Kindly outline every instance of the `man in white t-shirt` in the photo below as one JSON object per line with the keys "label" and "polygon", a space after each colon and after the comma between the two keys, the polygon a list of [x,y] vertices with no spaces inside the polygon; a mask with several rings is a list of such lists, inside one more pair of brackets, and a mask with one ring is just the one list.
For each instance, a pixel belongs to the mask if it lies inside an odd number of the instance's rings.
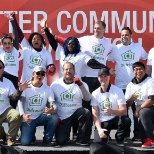
{"label": "man in white t-shirt", "polygon": [[123,143],[124,138],[127,127],[130,127],[131,122],[129,118],[128,116],[127,118],[127,112],[126,103],[123,92],[122,90],[114,85],[110,84],[110,78],[109,69],[107,68],[103,68],[99,70],[98,75],[98,80],[100,83],[100,87],[93,92],[91,102],[93,117],[96,128],[97,129],[94,136],[94,142],[98,142],[107,143],[109,134],[112,129],[117,129],[117,131],[115,137],[118,145],[120,146],[124,146]]}
{"label": "man in white t-shirt", "polygon": [[135,76],[128,85],[126,89],[125,97],[127,104],[127,106],[129,106],[135,101],[137,107],[135,112],[134,115],[138,118],[139,116],[139,125],[140,135],[142,143],[142,147],[145,148],[149,148],[154,147],[154,134],[153,136],[154,121],[154,80],[146,74],[145,67],[145,65],[141,62],[137,62],[133,64],[133,71]]}
{"label": "man in white t-shirt", "polygon": [[75,68],[73,64],[69,62],[68,62],[64,64],[62,72],[63,73],[63,77],[53,82],[51,86],[55,96],[55,100],[57,104],[57,112],[59,117],[62,121],[59,125],[57,129],[55,134],[56,140],[59,145],[63,145],[66,144],[69,139],[70,135],[71,127],[75,121],[79,123],[78,127],[78,131],[76,140],[76,144],[83,145],[88,145],[86,138],[86,131],[88,130],[91,116],[89,110],[83,108],[82,105],[82,99],[86,101],[88,101],[91,99],[91,95],[88,90],[88,86],[78,78],[74,78],[75,72]]}
{"label": "man in white t-shirt", "polygon": [[[5,142],[7,138],[7,145],[10,146],[14,145],[16,140],[16,138],[21,122],[22,119],[21,118],[19,112],[12,108],[10,104],[10,100],[15,101],[17,101],[20,97],[23,90],[27,88],[28,84],[28,83],[26,80],[24,84],[18,84],[19,88],[16,90],[12,82],[6,78],[2,75],[4,71],[4,64],[1,59],[0,61],[0,139],[3,139],[4,143]],[[2,124],[3,122],[7,122],[9,123],[9,127],[7,137]]]}
{"label": "man in white t-shirt", "polygon": [[154,66],[153,68],[154,64],[154,47],[152,48],[151,48],[148,54],[147,63],[146,68],[146,72],[150,77],[154,78]]}
{"label": "man in white t-shirt", "polygon": [[[124,93],[127,85],[131,80],[134,76],[132,66],[133,63],[139,61],[140,59],[145,60],[147,59],[147,53],[139,43],[136,43],[132,42],[132,32],[130,28],[128,27],[124,27],[121,32],[121,43],[113,47],[112,51],[109,55],[107,60],[109,61],[116,62],[115,68],[116,70],[115,85],[122,89]],[[134,137],[131,139],[134,140],[139,139],[138,120],[135,117],[134,120]],[[133,103],[131,107],[132,107],[133,113],[135,112],[135,106]],[[127,133],[126,137],[129,137],[130,135],[130,128]]]}
{"label": "man in white t-shirt", "polygon": [[23,91],[22,95],[18,104],[20,115],[23,117],[23,121],[21,125],[21,144],[24,145],[30,145],[31,143],[35,141],[35,135],[36,127],[39,126],[46,126],[43,141],[46,145],[51,146],[55,145],[56,144],[52,142],[52,139],[56,129],[58,121],[58,116],[56,113],[56,106],[54,102],[54,95],[52,89],[48,86],[42,82],[45,76],[45,70],[44,68],[40,66],[36,66],[33,70],[32,79],[30,86],[24,91]]}

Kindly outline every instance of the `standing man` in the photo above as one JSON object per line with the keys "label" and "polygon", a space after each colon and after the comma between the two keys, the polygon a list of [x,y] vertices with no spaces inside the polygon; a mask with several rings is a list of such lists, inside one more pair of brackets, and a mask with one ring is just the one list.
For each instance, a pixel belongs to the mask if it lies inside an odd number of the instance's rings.
{"label": "standing man", "polygon": [[57,112],[59,117],[62,121],[56,130],[56,135],[55,133],[56,140],[59,145],[63,145],[66,144],[69,139],[70,135],[71,127],[74,121],[79,123],[78,127],[78,131],[76,140],[76,144],[83,145],[88,145],[86,138],[86,131],[88,130],[90,122],[91,117],[90,112],[86,109],[82,107],[82,99],[86,101],[88,101],[91,99],[91,95],[87,89],[88,89],[87,85],[78,78],[74,78],[75,72],[75,68],[73,64],[69,62],[66,62],[63,67],[62,74],[63,72],[63,77],[53,82],[51,86],[55,96],[55,100],[57,104]]}
{"label": "standing man", "polygon": [[[129,27],[125,27],[122,29],[121,36],[121,43],[113,47],[112,51],[109,55],[108,57],[108,61],[116,62],[115,69],[116,67],[116,74],[115,81],[115,85],[123,90],[124,94],[125,93],[126,87],[131,80],[134,76],[132,67],[133,63],[138,61],[141,59],[146,60],[147,58],[147,53],[139,43],[136,43],[132,42],[132,32],[130,28]],[[139,139],[138,120],[138,119],[134,117],[134,137],[131,139],[134,140]],[[133,114],[135,111],[135,105],[133,102],[132,106]],[[130,137],[130,128],[127,133],[126,137]]]}
{"label": "standing man", "polygon": [[142,143],[142,147],[145,148],[149,148],[154,147],[154,137],[153,133],[154,123],[154,80],[146,74],[145,69],[145,65],[141,62],[138,62],[134,63],[132,67],[133,67],[134,76],[135,76],[128,85],[126,89],[126,93],[125,96],[128,107],[129,106],[135,101],[137,106],[134,115],[138,118],[139,116],[139,123],[140,135]]}
{"label": "standing man", "polygon": [[109,69],[105,68],[103,68],[99,70],[98,75],[98,80],[100,83],[100,87],[93,92],[92,94],[92,98],[91,102],[92,108],[93,117],[94,121],[97,131],[96,130],[97,135],[95,133],[94,140],[95,142],[99,142],[96,138],[96,136],[99,136],[99,140],[101,139],[102,144],[103,143],[107,143],[109,134],[112,129],[117,129],[116,135],[115,135],[117,143],[120,146],[124,146],[123,143],[124,138],[127,127],[130,127],[131,122],[129,118],[127,115],[126,101],[125,100],[124,95],[121,89],[109,83],[110,79]]}
{"label": "standing man", "polygon": [[45,76],[45,70],[44,68],[40,66],[36,66],[33,70],[32,79],[31,83],[29,88],[28,88],[24,91],[23,92],[18,105],[20,114],[23,118],[23,121],[21,125],[21,144],[24,145],[29,145],[33,142],[35,141],[35,135],[36,127],[39,126],[46,126],[46,130],[45,130],[43,143],[45,143],[49,146],[55,145],[52,141],[52,139],[56,129],[58,121],[58,116],[55,112],[56,108],[56,106],[54,103],[54,95],[50,87],[43,83],[43,80]]}

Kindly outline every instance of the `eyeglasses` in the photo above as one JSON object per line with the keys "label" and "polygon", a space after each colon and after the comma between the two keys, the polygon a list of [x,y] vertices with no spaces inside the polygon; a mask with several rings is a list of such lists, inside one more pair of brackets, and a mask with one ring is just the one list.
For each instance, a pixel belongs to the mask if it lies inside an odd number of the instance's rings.
{"label": "eyeglasses", "polygon": [[9,44],[7,45],[12,45],[12,42],[4,42],[1,44],[5,45]]}
{"label": "eyeglasses", "polygon": [[0,65],[0,69],[3,69],[3,66]]}
{"label": "eyeglasses", "polygon": [[46,76],[45,75],[45,73],[37,72],[36,71],[36,75]]}

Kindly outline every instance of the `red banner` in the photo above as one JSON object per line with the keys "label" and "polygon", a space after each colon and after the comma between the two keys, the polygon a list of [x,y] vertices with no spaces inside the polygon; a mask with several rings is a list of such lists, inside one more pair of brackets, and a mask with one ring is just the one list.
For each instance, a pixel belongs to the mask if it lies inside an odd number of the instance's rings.
{"label": "red banner", "polygon": [[[131,28],[133,33],[133,40],[136,42],[140,42],[144,48],[147,52],[154,46],[153,42],[154,24],[154,10],[153,12],[154,5],[154,1],[150,0],[96,0],[58,0],[60,1],[54,0],[1,0],[0,11],[1,24],[0,25],[0,37],[4,33],[11,33],[11,27],[8,21],[3,14],[8,11],[15,11],[17,15],[16,16],[20,26],[24,33],[26,38],[30,35],[29,34],[35,31],[41,32],[41,29],[39,25],[39,21],[44,18],[47,20],[48,27],[52,29],[53,33],[62,36],[66,37],[71,36],[80,37],[84,35],[89,35],[93,34],[93,28],[95,21],[100,20],[104,20],[107,26],[106,31],[105,37],[113,38],[112,39],[113,44],[116,44],[120,39],[120,34],[122,27],[127,26]],[[49,79],[49,83],[57,77],[57,73],[56,75]],[[52,50],[53,59],[55,59],[53,51]],[[47,47],[50,51],[49,45]],[[54,62],[57,64],[59,62]],[[58,74],[59,69],[57,69]],[[22,59],[22,56],[19,58]]]}

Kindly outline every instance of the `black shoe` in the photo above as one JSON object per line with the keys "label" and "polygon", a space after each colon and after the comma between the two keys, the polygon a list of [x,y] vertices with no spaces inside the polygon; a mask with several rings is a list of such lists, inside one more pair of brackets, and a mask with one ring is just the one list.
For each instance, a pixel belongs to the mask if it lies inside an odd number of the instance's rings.
{"label": "black shoe", "polygon": [[134,135],[134,137],[130,140],[135,141],[140,141],[141,140],[139,136],[138,135]]}
{"label": "black shoe", "polygon": [[78,145],[87,146],[89,145],[87,141],[83,140],[79,141],[76,141],[77,146]]}
{"label": "black shoe", "polygon": [[122,142],[117,142],[117,146],[123,147],[124,145],[124,143]]}
{"label": "black shoe", "polygon": [[45,144],[47,146],[56,146],[58,144],[56,142],[52,141],[50,142],[45,140],[44,136],[43,139],[43,144]]}

